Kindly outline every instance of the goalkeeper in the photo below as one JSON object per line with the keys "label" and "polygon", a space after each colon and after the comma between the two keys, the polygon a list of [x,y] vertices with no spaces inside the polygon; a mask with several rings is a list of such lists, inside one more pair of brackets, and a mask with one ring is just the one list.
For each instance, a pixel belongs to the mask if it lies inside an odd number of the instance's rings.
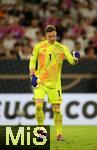
{"label": "goalkeeper", "polygon": [[78,61],[79,53],[76,53],[75,57],[71,55],[68,48],[60,43],[56,41],[57,31],[56,33],[56,28],[52,25],[47,25],[44,30],[46,39],[47,40],[37,43],[33,50],[32,57],[31,55],[29,66],[31,81],[32,85],[34,88],[34,97],[36,109],[36,113],[35,115],[38,125],[43,125],[44,118],[43,107],[43,103],[45,95],[49,96],[48,97],[48,101],[52,104],[52,108],[54,113],[54,121],[56,128],[56,138],[59,142],[60,141],[64,140],[64,137],[62,133],[62,116],[60,112],[60,105],[62,101],[61,82],[61,72],[63,60],[66,59],[70,64],[74,65],[79,62]]}

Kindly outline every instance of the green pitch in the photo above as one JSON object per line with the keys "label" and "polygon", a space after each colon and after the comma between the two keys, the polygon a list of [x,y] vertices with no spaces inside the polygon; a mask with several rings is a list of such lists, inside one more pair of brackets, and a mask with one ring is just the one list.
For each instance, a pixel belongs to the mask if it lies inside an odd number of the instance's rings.
{"label": "green pitch", "polygon": [[63,128],[63,132],[65,139],[65,141],[56,141],[55,131],[55,127],[53,126],[51,126],[50,131],[50,150],[97,150],[97,126],[64,126]]}

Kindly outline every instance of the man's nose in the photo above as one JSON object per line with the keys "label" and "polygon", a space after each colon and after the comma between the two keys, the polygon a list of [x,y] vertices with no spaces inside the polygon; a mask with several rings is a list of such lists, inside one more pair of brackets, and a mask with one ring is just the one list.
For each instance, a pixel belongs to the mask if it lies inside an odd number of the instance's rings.
{"label": "man's nose", "polygon": [[56,38],[54,37],[50,38],[53,40]]}

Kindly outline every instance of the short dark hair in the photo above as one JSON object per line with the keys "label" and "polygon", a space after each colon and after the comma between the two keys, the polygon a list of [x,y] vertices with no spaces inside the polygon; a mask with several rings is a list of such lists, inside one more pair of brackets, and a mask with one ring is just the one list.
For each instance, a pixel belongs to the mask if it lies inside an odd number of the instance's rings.
{"label": "short dark hair", "polygon": [[47,25],[45,28],[44,33],[56,31],[56,27],[53,25]]}

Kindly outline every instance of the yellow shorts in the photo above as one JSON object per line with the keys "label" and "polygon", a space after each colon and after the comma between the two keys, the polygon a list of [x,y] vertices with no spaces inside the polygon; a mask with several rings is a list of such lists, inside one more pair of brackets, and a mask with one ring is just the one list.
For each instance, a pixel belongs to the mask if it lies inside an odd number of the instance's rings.
{"label": "yellow shorts", "polygon": [[37,99],[43,99],[44,101],[44,98],[47,94],[48,98],[49,103],[53,104],[56,103],[60,104],[62,101],[62,95],[61,88],[59,87],[53,88],[49,88],[41,85],[41,86],[36,87],[34,90],[34,100]]}

